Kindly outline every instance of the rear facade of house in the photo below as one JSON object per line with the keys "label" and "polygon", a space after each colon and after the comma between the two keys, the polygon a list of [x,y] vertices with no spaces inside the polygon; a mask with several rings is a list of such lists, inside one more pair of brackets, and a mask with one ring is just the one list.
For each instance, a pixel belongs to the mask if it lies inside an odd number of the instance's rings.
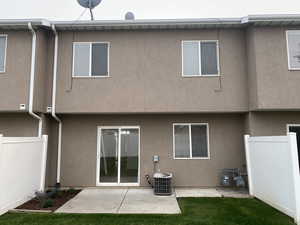
{"label": "rear facade of house", "polygon": [[[161,171],[170,172],[174,175],[174,185],[190,187],[219,187],[219,174],[223,168],[245,168],[243,135],[285,135],[287,131],[300,132],[300,70],[300,16],[249,16],[241,19],[155,20],[73,22],[52,22],[41,20],[20,21],[16,20],[0,21],[0,134],[7,136],[37,136],[39,128],[49,137],[47,168],[47,183],[49,187],[59,182],[63,187],[129,186],[147,186],[146,174],[152,175],[154,169],[153,156],[159,156],[159,167]],[[39,121],[30,114],[30,110],[41,118],[43,127],[39,127]]]}

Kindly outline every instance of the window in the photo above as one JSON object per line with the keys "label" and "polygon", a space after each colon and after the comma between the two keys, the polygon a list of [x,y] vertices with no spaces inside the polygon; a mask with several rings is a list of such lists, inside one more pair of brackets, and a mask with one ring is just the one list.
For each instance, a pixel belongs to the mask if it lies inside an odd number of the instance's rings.
{"label": "window", "polygon": [[109,59],[109,43],[98,42],[96,43],[82,42],[78,42],[73,44],[73,77],[109,77],[109,67],[108,63]]}
{"label": "window", "polygon": [[286,32],[287,45],[288,63],[288,68],[291,70],[300,70],[300,30],[290,30]]}
{"label": "window", "polygon": [[5,72],[6,56],[7,40],[7,36],[5,35],[0,35],[0,73],[4,73]]}
{"label": "window", "polygon": [[218,41],[182,41],[183,72],[183,76],[214,76],[219,75]]}
{"label": "window", "polygon": [[198,124],[200,123],[195,124],[173,124],[173,134],[174,156],[175,159],[194,159],[192,158],[201,159],[210,159],[209,152],[208,124]]}

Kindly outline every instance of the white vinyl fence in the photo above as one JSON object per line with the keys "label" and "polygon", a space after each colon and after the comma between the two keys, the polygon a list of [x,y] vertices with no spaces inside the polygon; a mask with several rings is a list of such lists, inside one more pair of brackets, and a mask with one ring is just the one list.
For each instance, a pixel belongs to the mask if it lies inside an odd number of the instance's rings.
{"label": "white vinyl fence", "polygon": [[296,224],[300,224],[300,181],[298,157],[297,142],[295,133],[290,133],[286,136],[249,137],[251,136],[245,134],[245,144],[249,182],[250,195],[251,195],[263,201],[286,214],[295,219]]}
{"label": "white vinyl fence", "polygon": [[46,162],[47,154],[47,144],[48,138],[46,134],[42,138],[34,137],[4,137],[0,134],[0,215],[7,212],[8,210],[12,209],[34,197],[36,191],[44,191],[45,183]]}

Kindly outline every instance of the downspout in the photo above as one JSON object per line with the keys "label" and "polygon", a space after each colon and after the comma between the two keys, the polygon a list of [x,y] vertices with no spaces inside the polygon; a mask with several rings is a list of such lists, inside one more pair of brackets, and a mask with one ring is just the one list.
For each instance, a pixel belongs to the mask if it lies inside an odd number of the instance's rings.
{"label": "downspout", "polygon": [[57,117],[56,112],[56,97],[57,77],[57,69],[58,49],[58,34],[56,30],[55,26],[53,23],[52,27],[55,37],[54,56],[53,76],[52,95],[52,107],[51,114],[53,118],[57,121],[59,125],[58,136],[58,140],[57,167],[56,186],[58,187],[60,186],[60,182],[61,162],[61,153],[62,133],[62,121]]}
{"label": "downspout", "polygon": [[41,137],[42,135],[42,124],[43,126],[42,118],[38,115],[33,112],[33,104],[34,92],[35,76],[35,72],[36,54],[36,43],[37,37],[36,33],[33,28],[31,22],[29,22],[28,25],[28,27],[32,34],[32,46],[31,63],[30,82],[29,102],[29,109],[28,111],[31,116],[36,119],[39,120],[38,131],[38,137]]}

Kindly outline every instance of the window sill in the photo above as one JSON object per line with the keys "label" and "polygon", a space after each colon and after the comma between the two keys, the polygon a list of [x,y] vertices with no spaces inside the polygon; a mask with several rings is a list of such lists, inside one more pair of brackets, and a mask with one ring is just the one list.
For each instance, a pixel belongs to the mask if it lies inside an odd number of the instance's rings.
{"label": "window sill", "polygon": [[195,157],[193,158],[172,158],[175,160],[210,160],[210,157]]}
{"label": "window sill", "polygon": [[289,68],[288,71],[300,71],[300,68]]}
{"label": "window sill", "polygon": [[106,78],[110,78],[110,76],[72,76],[73,79],[93,79],[102,78],[100,79]]}
{"label": "window sill", "polygon": [[183,78],[204,78],[217,77],[221,77],[221,75],[216,75],[218,74],[214,75],[182,75]]}

